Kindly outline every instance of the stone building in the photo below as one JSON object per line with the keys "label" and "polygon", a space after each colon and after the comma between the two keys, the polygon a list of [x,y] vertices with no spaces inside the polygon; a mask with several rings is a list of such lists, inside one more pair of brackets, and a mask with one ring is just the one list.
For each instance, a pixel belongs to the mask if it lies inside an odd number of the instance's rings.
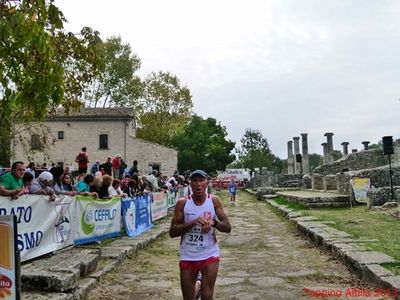
{"label": "stone building", "polygon": [[54,141],[53,145],[43,147],[43,132],[34,130],[26,131],[23,136],[15,139],[17,141],[21,137],[28,142],[28,149],[24,149],[20,143],[13,141],[14,160],[21,160],[25,162],[33,161],[40,164],[45,161],[48,165],[52,163],[67,163],[77,169],[76,156],[80,151],[82,147],[86,147],[90,162],[89,166],[97,160],[104,163],[108,157],[121,156],[128,166],[132,165],[133,160],[137,160],[139,171],[146,175],[150,164],[164,174],[171,175],[177,168],[177,150],[144,140],[136,137],[136,126],[132,108],[83,108],[78,112],[74,112],[67,115],[63,109],[59,109],[56,115],[43,121],[44,128],[48,128],[47,141]]}

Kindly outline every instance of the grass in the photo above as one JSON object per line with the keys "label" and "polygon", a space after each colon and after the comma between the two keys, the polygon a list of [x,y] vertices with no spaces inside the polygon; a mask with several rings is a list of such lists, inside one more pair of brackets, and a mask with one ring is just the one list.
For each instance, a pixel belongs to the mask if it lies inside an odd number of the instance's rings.
{"label": "grass", "polygon": [[399,264],[390,265],[391,270],[399,272],[400,266],[400,220],[388,215],[375,211],[370,211],[364,206],[356,206],[352,208],[331,208],[309,209],[295,203],[290,202],[282,198],[277,198],[276,201],[278,204],[285,205],[297,211],[301,211],[305,215],[314,216],[323,221],[333,221],[332,227],[350,234],[357,238],[375,239],[378,241],[366,243],[366,245],[373,250],[379,251],[391,256],[398,260]]}

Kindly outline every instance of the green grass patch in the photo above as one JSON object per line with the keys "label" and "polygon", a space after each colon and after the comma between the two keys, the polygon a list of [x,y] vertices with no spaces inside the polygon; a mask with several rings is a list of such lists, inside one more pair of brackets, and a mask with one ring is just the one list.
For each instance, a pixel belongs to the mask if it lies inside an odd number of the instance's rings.
{"label": "green grass patch", "polygon": [[277,196],[279,197],[274,198],[274,201],[279,204],[282,205],[284,205],[294,210],[304,210],[308,209],[307,207],[299,203],[292,202],[288,201],[282,197],[281,196]]}
{"label": "green grass patch", "polygon": [[282,205],[286,205],[294,210],[301,211],[304,215],[313,216],[323,221],[333,221],[332,227],[350,234],[355,238],[372,239],[376,239],[376,242],[369,242],[365,245],[373,250],[385,253],[393,257],[400,262],[400,220],[389,215],[374,211],[368,210],[366,206],[360,206],[341,208],[331,208],[309,209],[281,198],[277,198],[276,202]]}
{"label": "green grass patch", "polygon": [[399,276],[400,274],[400,262],[398,263],[388,263],[382,264],[382,266],[391,271],[397,276]]}

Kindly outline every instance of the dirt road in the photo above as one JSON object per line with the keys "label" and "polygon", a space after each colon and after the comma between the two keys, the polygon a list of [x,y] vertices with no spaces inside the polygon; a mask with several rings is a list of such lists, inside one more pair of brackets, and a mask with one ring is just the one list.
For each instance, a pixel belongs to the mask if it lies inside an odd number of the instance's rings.
{"label": "dirt road", "polygon": [[[327,254],[314,247],[284,220],[275,214],[265,202],[256,201],[255,197],[244,192],[239,193],[236,207],[228,206],[228,195],[223,191],[220,195],[225,205],[225,209],[230,219],[232,226],[232,232],[228,234],[217,233],[221,249],[221,258],[220,269],[216,286],[215,299],[236,299],[240,300],[253,299],[316,299],[317,293],[328,293],[335,295],[323,299],[375,299],[371,296],[358,296],[347,294],[352,291],[361,293],[369,290],[369,286],[364,285],[340,263]],[[139,252],[136,256],[123,262],[114,272],[108,274],[89,295],[89,299],[160,299],[164,300],[182,299],[180,290],[178,266],[178,251],[179,239],[173,239],[165,236]]]}

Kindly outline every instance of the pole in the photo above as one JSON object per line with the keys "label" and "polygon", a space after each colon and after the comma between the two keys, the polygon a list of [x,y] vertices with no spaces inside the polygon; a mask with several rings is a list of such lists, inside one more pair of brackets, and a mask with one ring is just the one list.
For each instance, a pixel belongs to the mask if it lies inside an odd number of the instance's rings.
{"label": "pole", "polygon": [[394,198],[393,187],[392,175],[391,162],[391,157],[389,153],[389,168],[390,182],[391,198],[392,202]]}

